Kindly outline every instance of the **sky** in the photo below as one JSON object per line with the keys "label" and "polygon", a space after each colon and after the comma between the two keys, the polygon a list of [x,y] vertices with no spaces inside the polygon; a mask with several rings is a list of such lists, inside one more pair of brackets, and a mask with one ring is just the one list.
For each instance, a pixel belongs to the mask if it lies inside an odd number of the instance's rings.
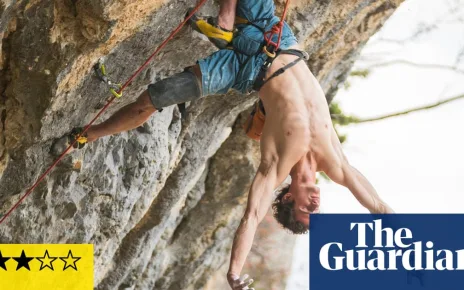
{"label": "sky", "polygon": [[[350,164],[357,168],[373,185],[381,197],[398,213],[464,213],[464,118],[464,99],[437,108],[377,122],[353,125],[339,129],[349,139],[342,145]],[[464,72],[464,0],[407,0],[402,4],[379,32],[371,38],[355,64],[355,68],[365,68],[372,64],[395,60],[405,60],[416,63],[455,66],[458,55],[463,54],[461,61],[457,64]],[[464,75],[445,69],[429,69],[397,64],[373,69],[367,79],[349,78],[350,88],[340,90],[335,99],[346,113],[362,117],[373,117],[431,103],[464,93]],[[367,213],[347,189],[331,182],[322,181],[319,185],[321,189],[321,210],[325,213]],[[309,246],[308,235],[297,239],[291,276],[288,281],[287,290],[309,289]]]}

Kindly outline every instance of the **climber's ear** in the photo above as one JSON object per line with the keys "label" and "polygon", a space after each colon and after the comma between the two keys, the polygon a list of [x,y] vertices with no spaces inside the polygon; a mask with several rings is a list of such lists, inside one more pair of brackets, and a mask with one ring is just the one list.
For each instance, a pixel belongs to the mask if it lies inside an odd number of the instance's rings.
{"label": "climber's ear", "polygon": [[288,192],[287,193],[286,192],[282,198],[282,203],[289,203],[294,201],[294,197],[293,197],[292,193]]}

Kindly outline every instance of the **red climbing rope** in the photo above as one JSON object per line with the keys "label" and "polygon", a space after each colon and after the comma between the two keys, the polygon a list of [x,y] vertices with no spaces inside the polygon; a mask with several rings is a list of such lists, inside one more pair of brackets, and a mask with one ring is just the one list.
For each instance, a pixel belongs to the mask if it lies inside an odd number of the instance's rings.
{"label": "red climbing rope", "polygon": [[[106,104],[90,122],[85,126],[83,130],[73,143],[69,145],[66,149],[54,162],[37,180],[32,186],[20,199],[0,220],[0,225],[20,204],[37,186],[46,176],[61,160],[66,154],[74,145],[77,141],[78,137],[82,136],[89,128],[101,115],[109,106],[113,102],[116,97],[113,95],[107,102]],[[149,63],[153,58],[180,30],[185,24],[201,7],[208,0],[201,0],[197,5],[178,27],[174,30],[171,33],[157,48],[153,53],[121,87],[118,92],[119,95],[138,75]]]}
{"label": "red climbing rope", "polygon": [[[285,5],[284,8],[280,21],[274,25],[271,29],[271,30],[265,32],[264,35],[264,39],[266,43],[266,45],[264,48],[265,53],[272,57],[276,56],[275,55],[275,51],[277,51],[280,46],[281,39],[284,22],[286,17],[287,11],[290,1],[291,0],[287,0]],[[272,38],[277,34],[278,34],[278,38],[277,43],[273,41],[272,42]],[[272,47],[274,47],[271,52],[270,50],[268,49]]]}

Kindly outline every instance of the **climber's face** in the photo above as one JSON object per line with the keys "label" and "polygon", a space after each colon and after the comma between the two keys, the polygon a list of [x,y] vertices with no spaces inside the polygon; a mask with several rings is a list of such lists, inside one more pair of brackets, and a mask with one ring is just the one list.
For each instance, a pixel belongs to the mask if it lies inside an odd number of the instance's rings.
{"label": "climber's face", "polygon": [[309,213],[315,213],[319,212],[320,198],[320,189],[315,184],[311,182],[302,184],[297,182],[292,182],[290,186],[289,192],[284,196],[284,201],[289,202],[294,202],[293,208],[294,212],[294,219],[308,226],[310,221]]}

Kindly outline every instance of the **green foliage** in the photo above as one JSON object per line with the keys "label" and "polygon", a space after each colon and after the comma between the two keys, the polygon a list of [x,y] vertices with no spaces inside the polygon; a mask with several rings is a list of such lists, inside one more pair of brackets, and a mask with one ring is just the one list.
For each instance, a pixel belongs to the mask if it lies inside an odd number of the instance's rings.
{"label": "green foliage", "polygon": [[347,139],[347,136],[338,132],[337,128],[350,124],[353,120],[354,118],[350,116],[346,116],[342,111],[339,104],[336,102],[332,102],[329,106],[329,110],[334,127],[340,142],[340,143],[344,143]]}
{"label": "green foliage", "polygon": [[344,89],[346,90],[349,90],[351,86],[351,83],[349,81],[345,81],[343,85],[344,85]]}
{"label": "green foliage", "polygon": [[321,171],[320,173],[319,171],[319,176],[323,179],[327,181],[331,181],[331,180],[325,173]]}
{"label": "green foliage", "polygon": [[370,72],[370,70],[368,69],[365,69],[361,70],[355,70],[350,72],[350,76],[355,77],[367,78],[369,76]]}
{"label": "green foliage", "polygon": [[[362,69],[360,70],[355,70],[350,72],[349,76],[351,77],[355,77],[366,78],[369,76],[370,72],[370,70],[366,69]],[[351,87],[351,83],[349,79],[343,83],[344,87],[345,90],[349,90]]]}
{"label": "green foliage", "polygon": [[329,107],[329,111],[331,115],[337,114],[341,114],[342,111],[341,110],[339,103],[338,103],[334,101],[332,101]]}
{"label": "green foliage", "polygon": [[331,115],[332,121],[333,123],[342,126],[350,125],[349,124],[358,122],[359,121],[358,117],[345,115],[337,102],[332,102],[329,107],[329,111]]}

